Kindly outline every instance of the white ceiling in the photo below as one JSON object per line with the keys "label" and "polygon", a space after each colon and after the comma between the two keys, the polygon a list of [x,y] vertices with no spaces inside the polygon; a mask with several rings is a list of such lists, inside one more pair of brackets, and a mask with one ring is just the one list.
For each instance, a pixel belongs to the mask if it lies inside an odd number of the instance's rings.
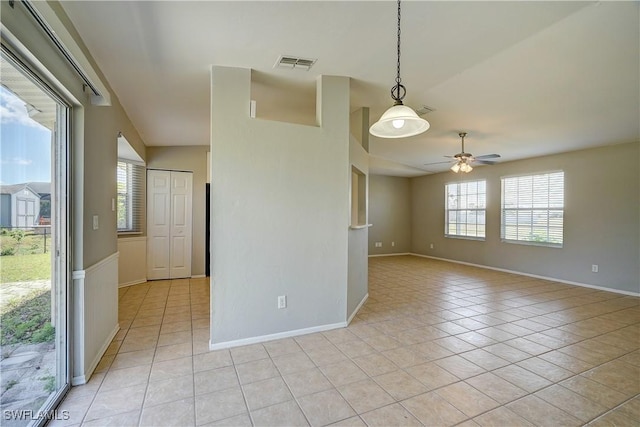
{"label": "white ceiling", "polygon": [[[599,146],[640,140],[640,2],[539,2],[451,2],[407,1],[402,3],[402,78],[408,92],[405,104],[418,108],[425,105],[436,110],[424,116],[432,125],[426,134],[402,140],[386,140],[370,137],[371,173],[411,176],[446,170],[447,164],[424,166],[460,151],[459,131],[467,131],[466,151],[479,155],[498,152],[505,161]],[[388,92],[394,83],[396,60],[396,3],[392,1],[312,2],[124,1],[62,1],[62,5],[147,145],[209,145],[209,75],[211,64],[255,69],[252,97],[258,101],[258,116],[308,123],[315,114],[315,79],[322,74],[352,77],[351,108],[370,107],[372,122],[392,103]],[[311,71],[273,69],[276,59],[283,54],[318,59]]]}

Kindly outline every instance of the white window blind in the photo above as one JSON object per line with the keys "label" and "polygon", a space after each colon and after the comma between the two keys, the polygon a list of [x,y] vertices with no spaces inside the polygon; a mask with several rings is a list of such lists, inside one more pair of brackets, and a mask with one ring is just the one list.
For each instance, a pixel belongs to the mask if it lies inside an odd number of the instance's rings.
{"label": "white window blind", "polygon": [[145,166],[120,159],[117,164],[117,228],[119,233],[142,233],[142,217],[144,209],[144,186]]}
{"label": "white window blind", "polygon": [[550,173],[502,178],[502,192],[501,237],[504,241],[515,242],[522,242],[557,247],[562,247],[563,243],[564,187],[564,171]]}
{"label": "white window blind", "polygon": [[463,237],[481,239],[485,239],[486,229],[486,181],[484,180],[445,184],[445,236],[452,237]]}

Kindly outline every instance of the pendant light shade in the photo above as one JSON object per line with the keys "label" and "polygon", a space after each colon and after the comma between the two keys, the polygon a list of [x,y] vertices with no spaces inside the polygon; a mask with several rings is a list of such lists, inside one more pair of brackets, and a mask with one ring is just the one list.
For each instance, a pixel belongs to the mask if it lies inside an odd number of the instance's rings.
{"label": "pendant light shade", "polygon": [[387,109],[380,119],[370,127],[370,133],[375,136],[383,138],[398,138],[414,136],[426,131],[430,126],[429,122],[419,117],[415,111],[409,107],[399,104]]}
{"label": "pendant light shade", "polygon": [[404,105],[402,101],[406,94],[406,90],[405,86],[401,84],[400,69],[400,61],[401,9],[400,0],[398,0],[397,15],[397,68],[396,83],[391,90],[391,96],[394,101],[394,105],[385,112],[378,121],[371,126],[369,130],[372,135],[383,138],[402,138],[417,135],[424,132],[429,129],[430,125],[426,120],[419,117],[415,111],[409,107]]}

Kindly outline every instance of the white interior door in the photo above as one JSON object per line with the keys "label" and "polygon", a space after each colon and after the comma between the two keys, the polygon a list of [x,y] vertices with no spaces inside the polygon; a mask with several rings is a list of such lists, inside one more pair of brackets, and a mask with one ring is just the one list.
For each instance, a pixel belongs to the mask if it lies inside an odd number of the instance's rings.
{"label": "white interior door", "polygon": [[171,175],[170,171],[150,170],[147,173],[147,279],[149,280],[170,278],[170,236],[171,224],[170,211]]}
{"label": "white interior door", "polygon": [[191,276],[191,268],[192,204],[192,173],[184,172],[171,172],[171,212],[170,245],[170,278],[182,278]]}
{"label": "white interior door", "polygon": [[191,277],[192,208],[192,173],[156,170],[149,170],[147,174],[147,276],[148,280]]}

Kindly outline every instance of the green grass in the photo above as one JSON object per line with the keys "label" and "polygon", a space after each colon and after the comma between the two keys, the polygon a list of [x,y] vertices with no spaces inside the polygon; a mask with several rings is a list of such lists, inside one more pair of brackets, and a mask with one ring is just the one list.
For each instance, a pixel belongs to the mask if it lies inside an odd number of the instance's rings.
{"label": "green grass", "polygon": [[40,254],[45,252],[45,242],[46,244],[46,252],[50,252],[52,237],[49,233],[46,236],[46,243],[44,232],[50,233],[50,229],[27,230],[2,228],[0,231],[0,252],[2,256],[11,255],[19,255]]}
{"label": "green grass", "polygon": [[[0,341],[1,345],[21,343],[37,343],[54,341],[55,335],[55,329],[51,324],[51,294],[49,289],[38,289],[8,301],[3,301],[0,317]],[[47,250],[45,254],[45,245],[44,236],[30,231],[0,229],[0,286],[6,283],[17,282],[25,282],[50,279],[51,275],[51,259],[50,246],[51,236],[47,236]]]}
{"label": "green grass", "polygon": [[5,256],[0,257],[0,284],[3,283],[28,281],[45,279],[49,279],[51,275],[51,253],[39,253],[41,254]]}
{"label": "green grass", "polygon": [[35,290],[30,293],[20,298],[16,298],[8,302],[0,315],[2,327],[0,333],[0,344],[4,345],[8,344],[23,343],[37,343],[54,341],[55,333],[55,329],[51,324],[51,294],[49,290]]}

